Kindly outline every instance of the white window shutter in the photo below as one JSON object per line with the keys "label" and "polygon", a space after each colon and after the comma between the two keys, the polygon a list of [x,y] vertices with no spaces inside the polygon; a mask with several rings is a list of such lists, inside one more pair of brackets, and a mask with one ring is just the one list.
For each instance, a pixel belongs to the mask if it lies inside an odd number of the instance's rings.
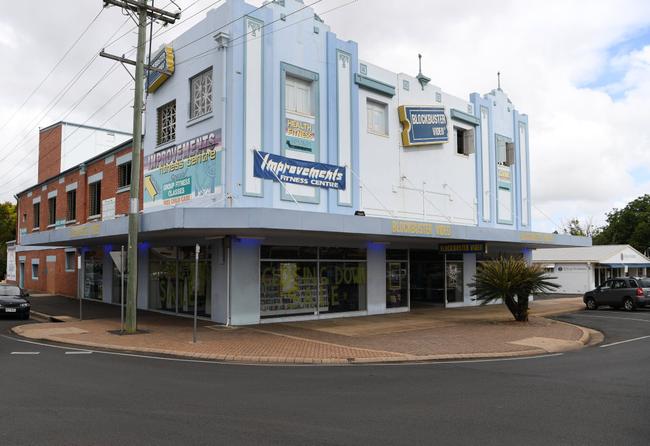
{"label": "white window shutter", "polygon": [[475,153],[475,129],[468,129],[464,131],[463,139],[464,137],[465,154],[469,155]]}
{"label": "white window shutter", "polygon": [[514,165],[515,161],[515,147],[514,143],[508,142],[506,144],[506,165],[510,166]]}

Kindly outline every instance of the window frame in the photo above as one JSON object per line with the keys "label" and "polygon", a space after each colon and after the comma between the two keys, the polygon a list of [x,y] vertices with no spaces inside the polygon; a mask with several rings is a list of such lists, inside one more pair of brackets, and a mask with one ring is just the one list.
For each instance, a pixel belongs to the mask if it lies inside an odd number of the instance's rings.
{"label": "window frame", "polygon": [[[131,175],[132,161],[130,160],[122,163],[117,166],[117,188],[118,190],[130,188],[131,184]],[[124,184],[122,180],[128,181]]]}
{"label": "window frame", "polygon": [[[367,97],[366,100],[366,129],[368,133],[380,136],[386,137],[390,136],[388,113],[388,104],[384,102],[379,101],[373,98]],[[383,115],[383,131],[378,130],[374,128],[374,125],[371,128],[371,122],[373,125],[375,121],[374,119],[370,119],[370,113],[379,110]]]}
{"label": "window frame", "polygon": [[36,202],[38,203],[33,203],[32,209],[33,211],[33,216],[32,229],[39,229],[40,227],[40,202]]}
{"label": "window frame", "polygon": [[[72,222],[76,222],[76,195],[77,189],[72,189],[66,192],[66,223]],[[71,198],[70,200],[71,195],[74,195],[73,206],[70,206]]]}
{"label": "window frame", "polygon": [[31,266],[31,270],[32,280],[38,280],[39,278],[39,263],[32,263]]}
{"label": "window frame", "polygon": [[[76,268],[76,252],[74,251],[65,251],[64,255],[65,265],[65,271],[68,272],[74,272]],[[69,259],[70,255],[72,258],[72,260]]]}
{"label": "window frame", "polygon": [[[101,217],[102,208],[101,203],[101,185],[102,181],[100,180],[88,184],[88,218]],[[93,199],[92,194],[93,189],[97,196],[96,202]],[[97,209],[94,209],[93,203],[96,203]],[[97,210],[97,213],[92,213],[91,210]]]}
{"label": "window frame", "polygon": [[[175,141],[176,139],[177,112],[176,105],[176,98],[164,104],[157,108],[156,115],[157,115],[156,130],[156,137],[157,147]],[[166,109],[173,107],[173,121],[172,128],[170,131],[170,136],[166,139],[163,140],[162,135],[162,131],[163,127],[162,122],[162,116]]]}
{"label": "window frame", "polygon": [[55,226],[56,222],[56,204],[57,198],[58,197],[55,196],[48,198],[48,227],[50,227]]}
{"label": "window frame", "polygon": [[[316,111],[314,93],[314,80],[304,78],[293,73],[288,72],[285,77],[284,84],[285,82],[284,91],[284,103],[285,113],[288,112],[292,114],[314,118],[316,117]],[[296,109],[289,109],[289,101],[287,100],[290,82],[294,85],[292,87],[295,91],[299,91],[293,87],[299,87],[302,83],[307,89],[307,93],[305,96],[308,101],[308,111],[306,112],[298,109],[298,98],[295,96]]]}
{"label": "window frame", "polygon": [[[214,102],[213,100],[214,96],[214,90],[213,67],[211,66],[196,74],[189,79],[190,99],[188,110],[190,121],[209,115],[213,112]],[[202,113],[194,114],[194,107],[195,103],[194,92],[194,81],[199,78],[209,79],[209,92],[202,99],[203,102],[209,102],[209,107],[205,105],[205,111]]]}

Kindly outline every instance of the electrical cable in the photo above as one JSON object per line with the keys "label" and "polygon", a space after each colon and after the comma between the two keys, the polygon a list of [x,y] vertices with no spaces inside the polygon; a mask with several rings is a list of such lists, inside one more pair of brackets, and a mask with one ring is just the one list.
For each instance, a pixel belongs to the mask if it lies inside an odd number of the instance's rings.
{"label": "electrical cable", "polygon": [[[73,135],[81,128],[86,124],[100,111],[106,106],[122,92],[131,82],[129,81],[119,90],[107,101],[103,104],[87,119],[63,139],[62,142],[64,142]],[[32,163],[25,168],[21,170],[15,175],[11,178],[0,184],[0,187],[5,187],[21,175],[31,168],[36,166],[40,160],[37,159]],[[35,152],[29,152],[17,163],[19,164],[23,161],[32,153],[37,153]],[[107,121],[111,119],[119,112],[123,110],[127,106],[125,105],[110,117]],[[132,99],[131,100],[127,105],[131,103]],[[105,124],[101,124],[100,127],[104,125]]]}
{"label": "electrical cable", "polygon": [[99,12],[84,29],[80,35],[75,40],[69,48],[65,52],[63,55],[55,64],[40,82],[31,92],[18,108],[0,127],[1,132],[17,115],[34,95],[43,85],[68,55],[76,46],[83,37],[97,20],[105,9],[102,7]]}

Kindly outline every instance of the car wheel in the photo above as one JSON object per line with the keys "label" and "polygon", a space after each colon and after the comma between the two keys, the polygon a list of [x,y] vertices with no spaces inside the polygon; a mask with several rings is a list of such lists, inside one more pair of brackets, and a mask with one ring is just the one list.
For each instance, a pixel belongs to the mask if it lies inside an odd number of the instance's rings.
{"label": "car wheel", "polygon": [[28,320],[30,317],[30,313],[27,313],[21,316],[22,321],[23,320]]}
{"label": "car wheel", "polygon": [[626,297],[623,302],[623,305],[626,311],[633,311],[636,307],[635,303],[634,302],[631,297]]}
{"label": "car wheel", "polygon": [[595,299],[590,297],[586,299],[586,308],[589,310],[597,310],[598,308],[598,306],[595,300]]}

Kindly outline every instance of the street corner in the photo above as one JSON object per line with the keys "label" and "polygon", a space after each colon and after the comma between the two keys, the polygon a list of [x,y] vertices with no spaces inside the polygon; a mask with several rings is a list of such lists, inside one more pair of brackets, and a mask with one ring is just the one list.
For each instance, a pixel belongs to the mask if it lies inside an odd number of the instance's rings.
{"label": "street corner", "polygon": [[64,326],[60,323],[43,323],[39,324],[26,324],[12,327],[11,331],[15,334],[24,338],[36,340],[53,340],[52,337],[63,335],[72,335],[87,334],[89,331],[73,326]]}

